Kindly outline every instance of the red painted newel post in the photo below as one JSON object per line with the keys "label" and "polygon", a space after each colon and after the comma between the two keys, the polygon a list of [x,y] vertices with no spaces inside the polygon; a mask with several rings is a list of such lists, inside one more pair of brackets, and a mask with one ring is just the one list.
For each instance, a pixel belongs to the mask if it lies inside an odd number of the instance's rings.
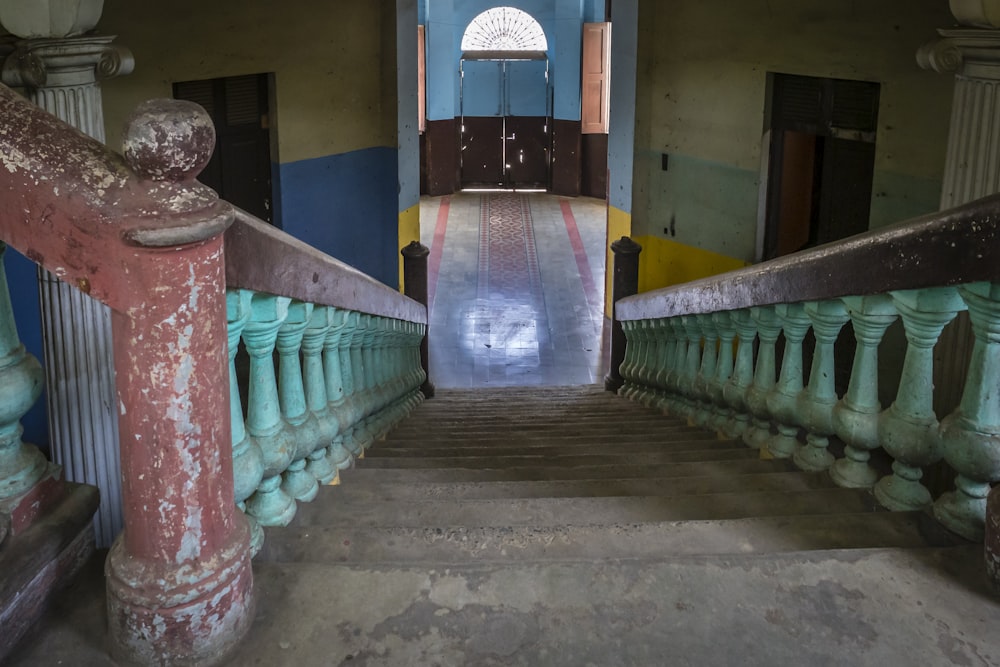
{"label": "red painted newel post", "polygon": [[241,639],[253,619],[253,592],[248,525],[235,509],[230,426],[223,234],[234,216],[230,206],[193,182],[214,149],[214,130],[207,115],[196,105],[159,99],[139,106],[126,129],[124,151],[127,163],[142,180],[160,184],[168,195],[155,209],[163,224],[154,218],[125,234],[128,290],[112,318],[120,428],[125,529],[113,545],[106,564],[109,624],[113,652],[121,661],[145,664],[210,664],[220,659]]}

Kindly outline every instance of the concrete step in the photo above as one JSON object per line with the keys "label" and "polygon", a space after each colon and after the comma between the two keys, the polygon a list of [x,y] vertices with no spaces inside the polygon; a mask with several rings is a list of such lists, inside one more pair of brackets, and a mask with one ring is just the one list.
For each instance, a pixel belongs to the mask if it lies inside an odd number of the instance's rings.
{"label": "concrete step", "polygon": [[[1000,608],[992,597],[981,593],[985,574],[981,546],[733,553],[621,559],[600,557],[594,561],[480,562],[475,558],[443,566],[365,562],[254,562],[257,617],[227,665],[544,665],[548,667],[578,667],[582,665],[774,665],[857,666],[1000,664],[996,627],[1000,626]],[[93,558],[82,578],[62,593],[34,634],[6,664],[15,667],[47,665],[115,666],[107,654],[107,627],[103,560]]]}
{"label": "concrete step", "polygon": [[573,561],[604,561],[626,558],[673,559],[681,557],[728,554],[766,554],[834,549],[907,548],[954,545],[959,541],[922,513],[874,513],[748,517],[719,520],[536,526],[362,526],[356,524],[336,527],[293,524],[284,528],[268,528],[264,547],[257,559],[262,562],[292,562],[454,565],[473,562],[489,563]]}
{"label": "concrete step", "polygon": [[672,463],[750,459],[759,458],[759,452],[743,447],[738,448],[709,450],[698,449],[675,452],[655,452],[634,454],[624,457],[618,453],[549,456],[537,455],[465,457],[366,457],[355,464],[360,468],[466,468],[470,467],[495,469],[533,467],[569,468],[576,467],[588,467],[617,464],[625,460],[632,466],[652,466]]}
{"label": "concrete step", "polygon": [[368,502],[361,500],[335,499],[324,494],[313,502],[300,505],[295,521],[300,525],[349,526],[364,525],[368,526],[439,527],[445,526],[540,527],[568,524],[573,525],[614,524],[738,518],[757,516],[846,513],[860,513],[876,509],[873,497],[867,491],[833,488],[798,491],[776,491],[723,493],[669,497],[659,496],[608,496],[602,497],[409,500]]}
{"label": "concrete step", "polygon": [[751,473],[763,473],[796,470],[790,460],[760,460],[754,451],[751,456],[711,461],[676,462],[642,466],[633,462],[569,467],[539,466],[533,461],[520,466],[489,469],[477,468],[385,468],[369,466],[367,458],[357,461],[357,467],[340,472],[342,484],[349,484],[354,480],[365,480],[374,484],[390,485],[401,482],[468,482],[627,479],[697,476],[727,476]]}
{"label": "concrete step", "polygon": [[546,457],[600,455],[616,455],[624,461],[638,454],[662,454],[678,452],[728,450],[742,447],[739,443],[714,439],[691,440],[685,439],[680,440],[624,442],[561,441],[556,444],[547,439],[529,441],[506,439],[501,440],[453,439],[430,440],[418,445],[399,447],[395,441],[380,442],[365,451],[366,459],[386,457],[469,458],[507,456],[535,456]]}
{"label": "concrete step", "polygon": [[377,478],[365,480],[353,478],[348,483],[326,488],[323,492],[330,497],[330,503],[345,500],[371,502],[395,500],[538,498],[629,496],[673,496],[741,492],[750,493],[766,491],[802,491],[834,486],[828,476],[821,473],[780,472],[774,473],[743,474],[730,477],[711,476],[693,477],[666,477],[639,479],[608,479],[586,480],[482,482],[410,482],[402,481],[386,484]]}
{"label": "concrete step", "polygon": [[662,424],[652,420],[647,423],[625,423],[616,425],[610,418],[599,422],[588,423],[566,420],[549,424],[538,423],[524,424],[499,420],[479,420],[448,424],[438,424],[431,420],[410,422],[406,427],[398,427],[389,434],[388,439],[399,440],[420,439],[430,437],[469,436],[496,437],[503,434],[513,437],[556,437],[615,438],[622,436],[648,436],[660,434],[681,436],[686,434],[701,439],[716,437],[712,432],[680,424]]}

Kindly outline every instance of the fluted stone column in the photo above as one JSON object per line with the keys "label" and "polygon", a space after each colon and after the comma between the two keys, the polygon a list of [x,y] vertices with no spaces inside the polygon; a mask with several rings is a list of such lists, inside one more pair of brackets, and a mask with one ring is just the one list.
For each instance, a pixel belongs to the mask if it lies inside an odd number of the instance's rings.
{"label": "fluted stone column", "polygon": [[[53,460],[63,466],[66,478],[100,487],[102,503],[94,522],[98,546],[108,547],[122,526],[121,488],[110,315],[108,308],[42,270],[38,271],[47,389],[51,449]],[[48,13],[49,21],[40,23],[36,18],[7,8],[7,3],[0,2],[0,18],[9,31],[21,37],[3,63],[2,82],[23,91],[39,106],[103,143],[105,136],[100,80],[131,72],[134,63],[128,50],[112,45],[113,36],[85,34],[99,20],[101,3],[76,1],[53,4]]]}
{"label": "fluted stone column", "polygon": [[[917,52],[917,60],[921,67],[943,73],[954,73],[955,83],[940,208],[947,209],[1000,191],[1000,29],[1000,0],[951,0],[951,10],[962,27],[938,30],[939,38],[925,45]],[[972,336],[968,318],[963,313],[943,334],[935,351],[934,406],[939,418],[952,411],[959,403],[972,349]]]}

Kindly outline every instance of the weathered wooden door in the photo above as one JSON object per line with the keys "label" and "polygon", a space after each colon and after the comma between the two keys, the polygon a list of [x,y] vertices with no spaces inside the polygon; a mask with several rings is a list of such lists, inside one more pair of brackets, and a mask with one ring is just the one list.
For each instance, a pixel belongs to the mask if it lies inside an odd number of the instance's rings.
{"label": "weathered wooden door", "polygon": [[198,179],[215,190],[223,198],[268,222],[273,222],[269,121],[269,77],[266,73],[244,76],[174,83],[174,98],[195,101],[205,108],[215,124],[217,136],[216,148],[211,160]]}

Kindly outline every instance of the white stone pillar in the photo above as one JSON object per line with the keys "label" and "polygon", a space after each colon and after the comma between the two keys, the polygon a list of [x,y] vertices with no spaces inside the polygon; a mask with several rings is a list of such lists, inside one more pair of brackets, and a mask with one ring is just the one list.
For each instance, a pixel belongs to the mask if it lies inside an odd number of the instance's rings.
{"label": "white stone pillar", "polygon": [[[938,30],[939,38],[921,47],[917,54],[917,60],[921,67],[943,73],[954,73],[955,84],[940,207],[947,209],[1000,191],[1000,29],[1000,0],[951,0],[951,10],[963,27]],[[934,364],[935,410],[940,418],[957,407],[961,398],[972,348],[971,326],[963,313],[943,333],[935,350]]]}
{"label": "white stone pillar", "polygon": [[[51,451],[54,461],[62,465],[67,479],[98,486],[102,503],[94,521],[98,547],[108,547],[122,527],[121,487],[110,309],[44,271],[38,272],[47,388]],[[0,2],[0,19],[10,32],[22,38],[4,62],[2,77],[5,84],[22,89],[39,106],[103,143],[105,138],[100,80],[130,72],[133,64],[129,51],[112,45],[113,37],[85,34],[99,19],[101,2],[90,2],[64,3],[39,18],[5,8],[11,3]],[[59,17],[59,11],[78,11],[73,17]]]}

